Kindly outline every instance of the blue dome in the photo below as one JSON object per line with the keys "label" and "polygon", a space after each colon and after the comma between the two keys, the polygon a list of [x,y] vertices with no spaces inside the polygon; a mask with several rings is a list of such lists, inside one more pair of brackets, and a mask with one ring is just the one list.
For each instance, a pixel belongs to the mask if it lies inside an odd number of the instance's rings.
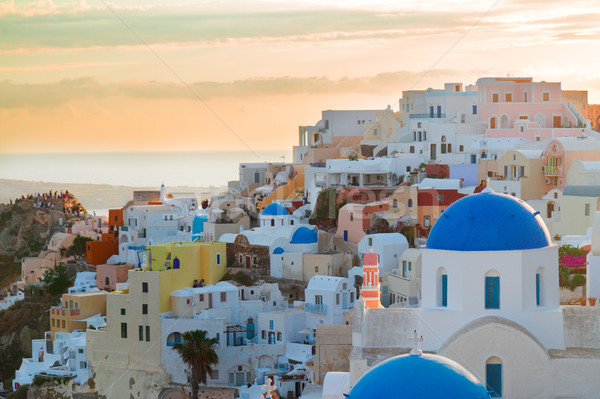
{"label": "blue dome", "polygon": [[454,203],[444,211],[431,230],[426,247],[430,249],[461,251],[487,251],[520,250],[542,248],[551,245],[550,235],[542,219],[536,211],[522,200],[504,194],[492,193],[481,193],[464,197]]}
{"label": "blue dome", "polygon": [[272,203],[265,207],[261,214],[265,216],[274,216],[289,215],[288,211],[281,205],[277,203]]}
{"label": "blue dome", "polygon": [[471,373],[455,362],[442,356],[418,353],[414,354],[397,356],[387,360],[369,371],[359,379],[350,392],[349,398],[354,399],[396,398],[411,399],[441,398],[482,399],[490,399],[486,389]]}
{"label": "blue dome", "polygon": [[299,227],[294,233],[290,242],[292,244],[310,244],[318,242],[318,233],[313,229],[305,227]]}
{"label": "blue dome", "polygon": [[284,249],[281,247],[277,247],[273,250],[273,254],[282,254],[284,253]]}

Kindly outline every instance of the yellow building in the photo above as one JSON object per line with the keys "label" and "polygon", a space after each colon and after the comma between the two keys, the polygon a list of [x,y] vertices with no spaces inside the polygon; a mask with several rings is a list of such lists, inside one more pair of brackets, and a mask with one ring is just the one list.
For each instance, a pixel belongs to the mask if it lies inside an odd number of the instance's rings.
{"label": "yellow building", "polygon": [[226,243],[208,243],[202,242],[182,243],[178,242],[150,246],[147,250],[147,271],[160,271],[160,313],[170,311],[170,293],[179,289],[193,286],[194,282],[209,285],[217,284],[226,272]]}
{"label": "yellow building", "polygon": [[225,243],[171,243],[150,246],[147,250],[147,266],[146,270],[134,269],[128,272],[128,289],[112,292],[107,299],[107,326],[97,331],[87,330],[87,359],[93,368],[98,394],[105,395],[107,399],[127,397],[157,397],[161,387],[169,383],[170,378],[161,365],[161,314],[171,310],[170,294],[175,290],[193,286],[194,281],[215,284],[225,273],[226,250]]}
{"label": "yellow building", "polygon": [[62,295],[62,306],[51,307],[50,312],[50,322],[52,339],[54,339],[56,332],[68,332],[79,329],[85,330],[87,326],[85,319],[98,314],[106,315],[106,297],[107,293],[103,291],[93,291],[89,292],[70,293]]}

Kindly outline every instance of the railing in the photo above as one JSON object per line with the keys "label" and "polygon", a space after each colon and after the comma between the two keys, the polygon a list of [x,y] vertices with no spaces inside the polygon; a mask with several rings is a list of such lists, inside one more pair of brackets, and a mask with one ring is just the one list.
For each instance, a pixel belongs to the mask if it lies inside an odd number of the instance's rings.
{"label": "railing", "polygon": [[305,312],[320,313],[326,313],[327,311],[327,305],[323,304],[306,303],[305,302],[304,307]]}
{"label": "railing", "polygon": [[128,231],[128,226],[121,226],[120,228],[122,232]]}
{"label": "railing", "polygon": [[556,166],[544,166],[544,175],[547,175],[554,176],[558,175],[558,167]]}
{"label": "railing", "polygon": [[446,116],[446,114],[444,113],[440,113],[442,114],[435,113],[432,115],[428,113],[423,113],[425,114],[409,114],[409,118],[412,119],[420,119],[429,118],[433,119],[440,118],[445,118]]}

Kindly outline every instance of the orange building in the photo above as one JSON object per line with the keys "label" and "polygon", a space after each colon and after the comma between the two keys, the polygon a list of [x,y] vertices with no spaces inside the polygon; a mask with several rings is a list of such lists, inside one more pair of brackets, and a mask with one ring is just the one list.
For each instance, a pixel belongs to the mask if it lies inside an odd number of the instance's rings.
{"label": "orange building", "polygon": [[85,330],[87,326],[85,319],[98,314],[106,317],[106,299],[107,293],[103,291],[92,291],[88,292],[71,293],[62,295],[62,306],[51,307],[50,312],[50,324],[52,337],[53,341],[56,332],[68,332],[79,329]]}
{"label": "orange building", "polygon": [[118,238],[119,227],[123,225],[123,209],[111,209],[109,212],[108,222],[109,232],[102,234],[101,240],[97,241],[88,241],[86,248],[86,262],[89,264],[95,265],[104,264],[113,255],[118,254],[118,247],[119,243]]}

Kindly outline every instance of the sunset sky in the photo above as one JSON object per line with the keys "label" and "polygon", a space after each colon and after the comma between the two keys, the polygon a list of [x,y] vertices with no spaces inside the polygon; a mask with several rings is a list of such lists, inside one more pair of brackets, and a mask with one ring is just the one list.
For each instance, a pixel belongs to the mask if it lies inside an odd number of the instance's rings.
{"label": "sunset sky", "polygon": [[[441,87],[444,82],[474,83],[479,76],[531,76],[537,81],[561,81],[563,89],[589,90],[589,103],[600,103],[600,5],[599,1],[527,0],[395,0],[286,1],[88,0],[77,1],[47,0],[33,1],[0,1],[0,152],[145,151],[169,151],[246,150],[244,144],[209,110],[208,106],[255,151],[288,149],[298,141],[297,126],[318,122],[321,109],[379,109],[390,104],[396,108],[402,90]],[[203,102],[195,98],[179,79],[190,85]],[[452,48],[453,44],[473,26],[472,30]],[[416,81],[431,68],[422,80]]]}

